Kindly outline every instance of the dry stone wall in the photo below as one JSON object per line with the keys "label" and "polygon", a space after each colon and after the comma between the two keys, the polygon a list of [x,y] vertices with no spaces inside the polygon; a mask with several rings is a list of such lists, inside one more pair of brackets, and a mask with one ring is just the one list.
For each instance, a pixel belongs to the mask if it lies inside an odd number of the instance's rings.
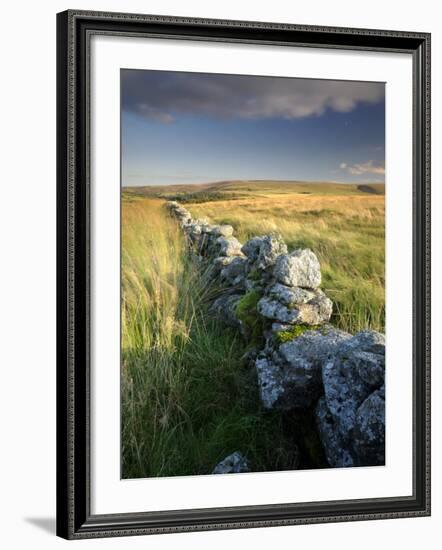
{"label": "dry stone wall", "polygon": [[298,249],[290,252],[280,235],[274,234],[253,237],[242,245],[235,236],[231,225],[212,225],[205,219],[193,219],[188,210],[175,201],[169,201],[166,207],[182,228],[187,240],[190,253],[196,255],[206,266],[214,282],[223,290],[210,306],[210,311],[225,323],[240,330],[246,341],[256,346],[249,354],[250,361],[255,369],[262,403],[265,408],[285,411],[312,410],[327,460],[331,467],[382,465],[385,460],[384,444],[385,436],[385,340],[382,334],[370,330],[353,335],[337,329],[329,323],[334,305],[321,288],[321,271],[319,262],[314,252],[308,249]]}

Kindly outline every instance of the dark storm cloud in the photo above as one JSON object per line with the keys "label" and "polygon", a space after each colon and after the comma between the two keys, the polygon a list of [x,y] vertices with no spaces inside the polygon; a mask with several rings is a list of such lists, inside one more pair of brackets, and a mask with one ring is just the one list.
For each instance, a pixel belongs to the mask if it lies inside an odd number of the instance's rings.
{"label": "dark storm cloud", "polygon": [[166,123],[171,122],[179,115],[200,115],[221,118],[259,119],[272,118],[293,119],[320,115],[329,110],[340,112],[351,112],[359,103],[374,104],[384,99],[384,83],[319,80],[231,75],[132,70],[122,70],[122,108],[150,119]]}

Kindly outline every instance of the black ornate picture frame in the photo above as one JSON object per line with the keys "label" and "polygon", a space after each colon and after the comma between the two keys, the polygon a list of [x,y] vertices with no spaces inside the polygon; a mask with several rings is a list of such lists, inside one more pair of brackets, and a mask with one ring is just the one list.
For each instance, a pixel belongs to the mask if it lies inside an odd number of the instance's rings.
{"label": "black ornate picture frame", "polygon": [[[207,530],[426,516],[430,514],[430,35],[426,33],[310,26],[255,22],[215,20],[68,10],[57,15],[57,362],[57,535],[69,539],[75,539]],[[91,403],[90,380],[90,221],[91,217],[89,159],[90,142],[89,101],[90,40],[96,34],[187,40],[213,41],[398,53],[412,54],[413,61],[413,220],[413,292],[413,496],[369,499],[260,505],[165,511],[92,515],[90,504],[90,419]]]}

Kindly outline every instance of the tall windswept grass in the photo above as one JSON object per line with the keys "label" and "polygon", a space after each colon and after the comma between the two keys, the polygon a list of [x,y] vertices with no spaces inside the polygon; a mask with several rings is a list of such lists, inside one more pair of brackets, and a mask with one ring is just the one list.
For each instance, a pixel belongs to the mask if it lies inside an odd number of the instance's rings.
{"label": "tall windswept grass", "polygon": [[218,461],[237,449],[247,455],[255,472],[295,468],[298,460],[298,450],[294,443],[294,429],[286,429],[282,415],[265,412],[261,407],[253,374],[240,360],[246,349],[237,334],[218,325],[207,313],[209,287],[205,275],[186,253],[182,234],[175,221],[168,217],[162,201],[151,199],[123,200],[122,232],[122,477],[127,478],[162,476],[209,474]]}
{"label": "tall windswept grass", "polygon": [[188,293],[180,292],[184,288],[193,286],[193,282],[198,283],[196,272],[187,265],[183,240],[178,227],[173,221],[167,219],[159,201],[152,200],[142,201],[135,200],[124,204],[122,214],[122,283],[123,287],[122,300],[122,345],[124,350],[173,349],[183,343],[188,336],[187,327],[191,325],[194,304]]}

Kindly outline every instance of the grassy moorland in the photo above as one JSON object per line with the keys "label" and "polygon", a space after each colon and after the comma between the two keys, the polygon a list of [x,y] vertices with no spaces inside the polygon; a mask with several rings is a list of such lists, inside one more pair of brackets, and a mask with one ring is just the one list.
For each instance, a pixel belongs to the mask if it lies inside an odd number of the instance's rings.
{"label": "grassy moorland", "polygon": [[128,196],[140,197],[152,195],[167,198],[173,198],[184,202],[194,217],[204,217],[215,223],[229,223],[235,228],[235,234],[243,243],[252,236],[275,232],[281,233],[290,250],[299,247],[309,247],[319,256],[323,275],[323,288],[335,303],[333,322],[343,329],[352,332],[367,328],[384,331],[385,323],[385,201],[384,184],[348,185],[326,183],[280,182],[238,182],[234,181],[192,186],[152,187],[126,189]]}
{"label": "grassy moorland", "polygon": [[[252,372],[240,360],[245,351],[244,344],[235,333],[219,326],[207,316],[206,308],[209,297],[205,276],[186,254],[182,235],[175,222],[166,215],[163,200],[135,197],[125,193],[123,198],[122,225],[122,464],[123,478],[209,474],[217,462],[235,450],[241,450],[249,457],[255,471],[295,469],[298,464],[298,448],[294,446],[293,430],[278,413],[268,413],[261,408]],[[298,429],[305,430],[309,427],[303,422]],[[321,460],[316,451],[315,460]]]}
{"label": "grassy moorland", "polygon": [[325,467],[322,452],[308,415],[302,418],[262,410],[253,374],[241,359],[246,349],[238,334],[218,325],[206,313],[210,297],[206,277],[186,253],[183,237],[176,223],[165,214],[164,199],[173,197],[184,202],[194,217],[206,217],[213,222],[233,224],[237,238],[244,242],[251,236],[280,232],[291,250],[297,247],[310,247],[320,258],[323,276],[323,287],[335,303],[334,324],[352,332],[368,327],[384,330],[384,189],[382,185],[359,186],[270,182],[223,182],[204,186],[182,186],[147,188],[125,188],[123,195],[122,222],[122,466],[123,478],[209,474],[217,462],[237,449],[247,456],[254,471],[286,470],[301,467]]}

